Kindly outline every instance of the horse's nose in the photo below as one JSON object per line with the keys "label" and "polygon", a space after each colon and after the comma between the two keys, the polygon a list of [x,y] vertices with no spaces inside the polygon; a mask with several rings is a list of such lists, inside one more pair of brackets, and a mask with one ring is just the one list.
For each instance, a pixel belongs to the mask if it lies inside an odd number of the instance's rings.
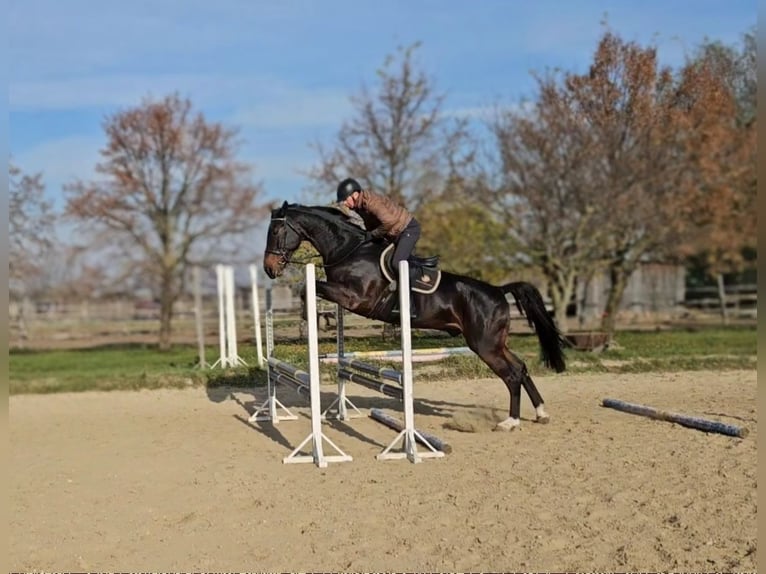
{"label": "horse's nose", "polygon": [[279,275],[281,271],[280,261],[280,257],[274,254],[267,254],[264,258],[263,266],[265,271],[269,278],[273,279]]}

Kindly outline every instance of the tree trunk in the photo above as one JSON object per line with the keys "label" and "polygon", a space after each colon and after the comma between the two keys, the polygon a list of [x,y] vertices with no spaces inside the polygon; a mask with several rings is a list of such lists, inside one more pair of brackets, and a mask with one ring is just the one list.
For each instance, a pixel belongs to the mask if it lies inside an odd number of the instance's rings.
{"label": "tree trunk", "polygon": [[25,348],[25,343],[28,338],[28,332],[25,311],[25,306],[27,302],[26,298],[21,298],[16,306],[17,312],[12,321],[12,327],[14,327],[16,332],[15,342],[18,348]]}
{"label": "tree trunk", "polygon": [[729,321],[729,317],[727,307],[724,279],[723,275],[719,272],[717,275],[717,283],[720,306],[721,315],[724,325],[728,325]]}
{"label": "tree trunk", "polygon": [[627,284],[627,280],[631,273],[624,268],[614,267],[610,267],[609,271],[611,283],[607,297],[607,301],[601,323],[601,329],[606,332],[608,342],[612,342],[616,324],[616,316]]}
{"label": "tree trunk", "polygon": [[160,298],[160,325],[158,346],[160,351],[166,351],[170,350],[172,341],[172,325],[173,309],[175,301],[173,276],[172,272],[165,271],[162,278]]}
{"label": "tree trunk", "polygon": [[548,276],[549,284],[549,291],[554,310],[554,318],[559,330],[563,333],[568,333],[567,308],[568,304],[572,296],[574,282],[573,277],[568,275],[563,277],[558,274]]}

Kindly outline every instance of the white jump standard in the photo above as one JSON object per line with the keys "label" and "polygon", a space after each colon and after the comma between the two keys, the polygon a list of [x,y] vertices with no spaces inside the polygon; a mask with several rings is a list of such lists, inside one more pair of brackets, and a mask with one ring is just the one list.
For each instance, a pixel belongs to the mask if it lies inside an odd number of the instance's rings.
{"label": "white jump standard", "polygon": [[[344,462],[353,460],[351,456],[344,453],[323,433],[321,426],[322,419],[320,409],[320,380],[318,350],[318,331],[316,311],[315,270],[314,264],[306,264],[306,274],[309,369],[309,373],[273,357],[273,340],[269,337],[267,343],[268,365],[268,397],[265,403],[255,411],[249,420],[253,422],[258,421],[270,421],[275,425],[281,420],[293,420],[298,418],[288,411],[276,398],[276,384],[288,386],[300,394],[308,394],[310,398],[311,416],[311,432],[288,456],[283,459],[283,463],[299,463],[312,462],[319,467],[326,467],[329,462]],[[273,313],[267,300],[267,333],[271,333],[273,326]],[[339,454],[333,455],[326,455],[323,450],[325,442]],[[302,449],[310,440],[312,445],[311,454],[300,454]],[[278,415],[277,408],[286,410],[288,415]],[[269,292],[266,299],[270,299]]]}
{"label": "white jump standard", "polygon": [[212,366],[213,368],[219,365],[224,368],[248,365],[238,354],[236,332],[236,317],[234,301],[234,271],[232,266],[216,265],[218,295],[219,317],[219,340],[220,354],[219,358]]}

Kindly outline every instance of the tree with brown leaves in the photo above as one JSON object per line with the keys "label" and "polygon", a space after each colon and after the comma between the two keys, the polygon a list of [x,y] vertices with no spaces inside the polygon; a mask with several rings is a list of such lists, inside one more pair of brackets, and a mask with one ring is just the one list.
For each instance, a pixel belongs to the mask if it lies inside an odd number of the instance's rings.
{"label": "tree with brown leaves", "polygon": [[104,124],[108,144],[101,150],[102,160],[95,168],[100,179],[87,182],[77,181],[67,186],[68,197],[67,212],[71,217],[94,226],[111,246],[120,246],[127,260],[138,259],[139,264],[131,269],[155,277],[160,305],[159,347],[164,350],[170,349],[173,307],[183,288],[187,268],[204,257],[201,250],[208,248],[220,262],[228,255],[227,242],[251,230],[267,213],[268,205],[258,203],[261,188],[251,182],[251,167],[235,159],[238,144],[235,130],[207,121],[202,113],[193,111],[191,102],[175,94],[158,101],[146,99],[136,107],[124,110],[107,117]]}
{"label": "tree with brown leaves", "polygon": [[683,248],[708,214],[724,208],[721,201],[738,177],[726,166],[731,150],[732,96],[710,66],[685,67],[678,76],[658,63],[656,48],[625,41],[609,31],[600,40],[589,70],[583,74],[563,73],[559,79],[551,76],[540,82],[540,95],[531,112],[509,114],[494,126],[500,152],[503,180],[500,198],[520,224],[519,236],[527,241],[527,253],[550,279],[557,316],[574,279],[583,280],[598,267],[606,270],[611,278],[602,327],[611,336],[614,330],[616,315],[629,277],[646,258],[679,259],[685,255]]}
{"label": "tree with brown leaves", "polygon": [[757,89],[756,48],[754,33],[745,33],[741,50],[718,42],[706,41],[688,61],[685,68],[685,75],[713,74],[722,84],[724,104],[716,108],[718,115],[706,119],[717,119],[716,137],[700,141],[702,148],[696,155],[699,201],[704,207],[695,214],[696,233],[692,235],[686,247],[695,260],[701,262],[707,274],[717,280],[723,318],[727,319],[723,274],[741,271],[748,265],[755,265],[750,260],[757,251],[757,181],[756,170],[757,136],[756,93]]}
{"label": "tree with brown leaves", "polygon": [[505,224],[529,267],[540,269],[547,282],[557,324],[563,331],[567,330],[566,312],[569,301],[573,298],[577,281],[587,277],[603,264],[600,252],[603,211],[592,183],[590,169],[597,147],[589,126],[571,110],[571,103],[565,92],[561,91],[553,75],[537,76],[539,94],[531,105],[499,109],[490,125],[497,149],[498,182],[491,205]]}
{"label": "tree with brown leaves", "polygon": [[609,232],[604,247],[611,282],[601,327],[611,336],[614,330],[617,312],[629,278],[641,262],[649,258],[681,261],[686,254],[684,247],[710,211],[731,209],[723,199],[734,184],[737,176],[727,168],[731,131],[736,115],[733,95],[719,74],[710,65],[686,66],[677,74],[658,64],[656,48],[625,41],[608,32],[600,42],[588,74],[568,76],[566,86],[576,112],[582,114],[595,133],[600,150],[593,181],[609,211],[606,228]]}
{"label": "tree with brown leaves", "polygon": [[437,188],[449,172],[470,160],[471,153],[463,147],[467,136],[465,120],[450,121],[443,113],[444,96],[436,92],[434,82],[418,66],[414,55],[421,44],[417,43],[405,48],[399,48],[396,54],[387,56],[382,67],[377,73],[379,85],[374,92],[363,86],[360,94],[352,97],[354,116],[342,125],[332,146],[315,145],[319,158],[319,165],[307,174],[310,178],[321,185],[326,197],[334,197],[335,185],[344,178],[351,176],[359,180],[362,184],[390,197],[414,210],[428,190]]}

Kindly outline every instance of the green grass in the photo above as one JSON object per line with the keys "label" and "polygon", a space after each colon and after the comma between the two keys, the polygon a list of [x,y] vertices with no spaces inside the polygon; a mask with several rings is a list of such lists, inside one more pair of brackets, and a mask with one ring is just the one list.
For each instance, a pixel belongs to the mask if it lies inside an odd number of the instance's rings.
{"label": "green grass", "polygon": [[[197,354],[195,347],[178,347],[164,353],[146,345],[125,345],[82,350],[34,351],[10,351],[10,394],[66,392],[92,390],[179,388],[191,386],[252,385],[265,384],[265,372],[253,366],[226,370],[196,368]],[[630,373],[711,369],[756,369],[757,341],[755,328],[706,328],[693,331],[618,332],[615,347],[596,353],[567,350],[568,373],[590,373],[599,372]],[[414,375],[427,373],[429,378],[465,379],[494,376],[475,355],[450,357],[435,363],[414,363]],[[538,361],[540,351],[534,335],[510,335],[508,347],[526,361],[532,376],[549,373]],[[279,341],[276,356],[299,366],[308,367],[305,341]],[[348,339],[346,345],[347,351],[397,349],[397,341],[383,342],[379,336],[363,339]],[[464,345],[462,338],[422,337],[413,336],[413,347],[422,348]],[[255,350],[249,345],[240,345],[240,356],[251,365],[256,365]],[[334,336],[324,335],[320,341],[320,353],[335,351]],[[322,365],[324,380],[332,381],[335,366]],[[217,359],[217,350],[209,348],[206,358],[210,364]],[[383,363],[396,367],[397,363]]]}

